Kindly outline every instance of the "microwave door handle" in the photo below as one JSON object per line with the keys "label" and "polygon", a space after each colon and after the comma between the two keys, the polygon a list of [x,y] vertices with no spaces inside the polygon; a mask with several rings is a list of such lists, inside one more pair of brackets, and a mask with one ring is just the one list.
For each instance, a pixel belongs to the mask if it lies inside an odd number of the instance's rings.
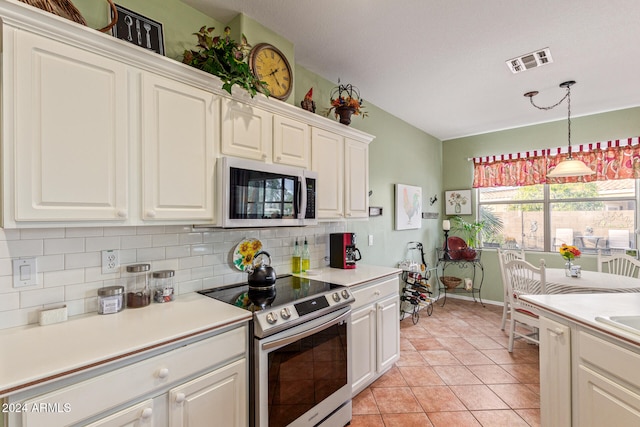
{"label": "microwave door handle", "polygon": [[299,186],[299,192],[298,203],[299,201],[298,210],[298,218],[304,220],[306,216],[307,196],[307,190],[306,179],[304,175],[300,175],[299,178],[300,185]]}

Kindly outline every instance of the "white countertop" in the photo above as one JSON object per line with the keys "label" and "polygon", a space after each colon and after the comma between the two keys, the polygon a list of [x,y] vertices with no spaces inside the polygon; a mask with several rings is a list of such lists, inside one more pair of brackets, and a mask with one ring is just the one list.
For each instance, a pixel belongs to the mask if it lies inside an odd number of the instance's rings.
{"label": "white countertop", "polygon": [[640,315],[640,293],[613,293],[595,294],[566,294],[544,295],[532,295],[522,296],[522,299],[545,311],[604,333],[611,336],[636,345],[640,345],[640,334],[632,333],[596,320],[596,317],[635,315]]}
{"label": "white countertop", "polygon": [[175,301],[163,304],[152,304],[146,307],[135,309],[126,309],[119,313],[100,315],[96,313],[73,317],[65,322],[43,326],[33,325],[0,331],[0,397],[33,385],[122,359],[224,327],[244,322],[250,319],[251,313],[236,307],[194,293],[176,297]]}
{"label": "white countertop", "polygon": [[296,276],[323,281],[339,285],[348,286],[353,286],[384,277],[401,274],[402,270],[397,268],[368,265],[358,263],[356,269],[340,269],[327,267],[311,270],[312,274],[301,273]]}

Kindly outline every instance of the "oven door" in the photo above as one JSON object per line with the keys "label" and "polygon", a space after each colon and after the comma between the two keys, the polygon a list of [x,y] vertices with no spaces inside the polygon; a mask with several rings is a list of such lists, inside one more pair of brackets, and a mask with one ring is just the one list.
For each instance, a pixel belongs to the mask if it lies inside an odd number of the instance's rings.
{"label": "oven door", "polygon": [[344,307],[338,310],[263,339],[254,339],[255,353],[254,411],[252,418],[256,427],[301,426],[314,426],[324,422],[328,425],[345,425],[351,421],[351,357],[348,345],[348,336],[351,332],[350,307]]}

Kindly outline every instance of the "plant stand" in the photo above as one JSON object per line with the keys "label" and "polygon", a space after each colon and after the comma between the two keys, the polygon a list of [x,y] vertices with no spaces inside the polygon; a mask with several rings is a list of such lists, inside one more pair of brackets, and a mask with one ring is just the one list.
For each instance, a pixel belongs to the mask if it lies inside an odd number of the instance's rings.
{"label": "plant stand", "polygon": [[[445,257],[445,250],[437,249],[438,260],[435,268],[439,286],[438,300],[442,298],[442,302],[441,306],[445,306],[447,293],[470,293],[474,301],[479,303],[484,307],[481,297],[481,290],[484,278],[484,268],[481,259],[481,250],[475,248],[476,256],[473,260],[463,259],[452,259]],[[471,269],[471,276],[472,284],[471,289],[467,290],[464,286],[464,279],[461,283],[462,287],[449,288],[443,284],[441,278],[446,276],[446,271],[448,267],[451,272],[451,267],[456,267],[460,270],[464,270]]]}

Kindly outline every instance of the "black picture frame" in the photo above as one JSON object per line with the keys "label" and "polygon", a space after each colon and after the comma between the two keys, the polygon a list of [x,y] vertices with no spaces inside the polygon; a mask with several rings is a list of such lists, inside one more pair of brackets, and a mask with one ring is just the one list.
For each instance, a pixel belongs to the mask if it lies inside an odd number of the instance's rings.
{"label": "black picture frame", "polygon": [[[116,4],[115,7],[118,14],[118,21],[112,28],[111,32],[114,37],[155,52],[164,56],[164,44],[163,27],[161,23],[153,20],[121,6]],[[113,20],[113,11],[111,11],[112,17]]]}

